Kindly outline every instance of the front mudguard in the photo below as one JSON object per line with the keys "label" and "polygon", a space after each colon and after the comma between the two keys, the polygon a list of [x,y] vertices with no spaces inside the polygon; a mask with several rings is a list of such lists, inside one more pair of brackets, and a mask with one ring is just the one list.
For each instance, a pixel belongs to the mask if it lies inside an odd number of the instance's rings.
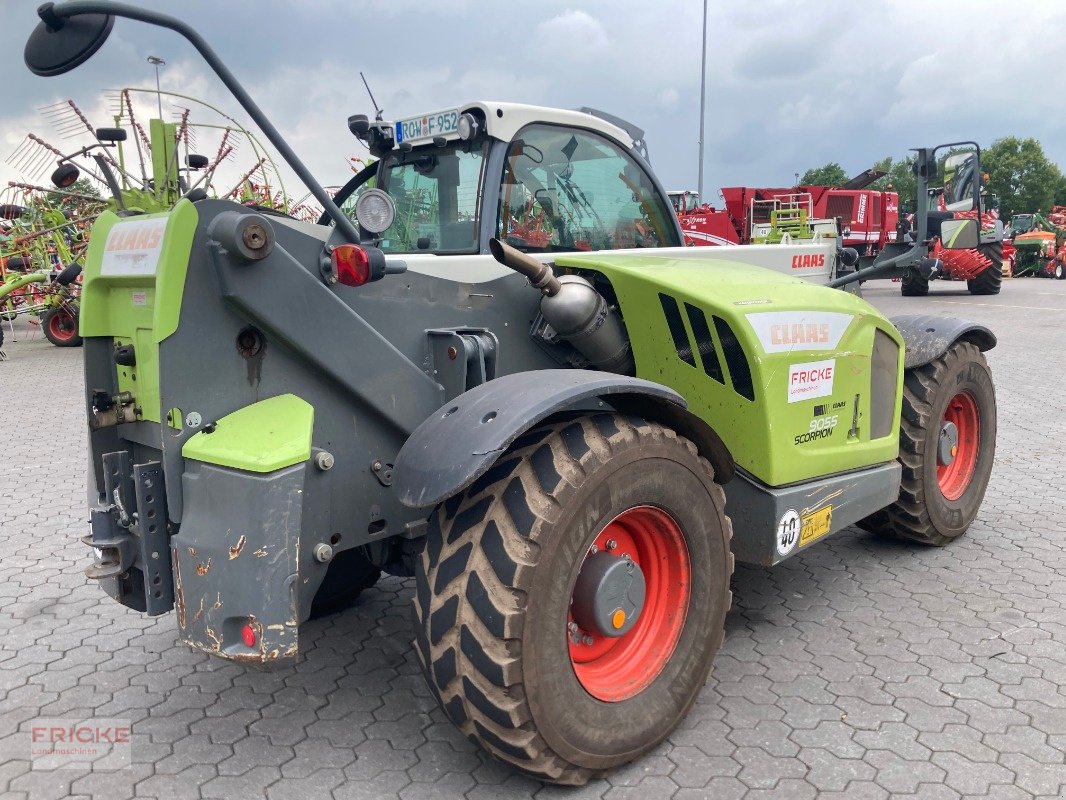
{"label": "front mudguard", "polygon": [[268,663],[295,657],[298,649],[298,613],[299,543],[303,511],[306,462],[267,473],[257,473],[188,460],[182,479],[184,514],[180,530],[171,540],[177,617],[182,640],[196,649],[245,663]]}
{"label": "front mudguard", "polygon": [[919,314],[893,316],[890,321],[897,329],[905,342],[905,369],[911,369],[929,363],[942,355],[958,341],[970,341],[983,352],[993,349],[998,344],[995,334],[983,325],[958,318]]}

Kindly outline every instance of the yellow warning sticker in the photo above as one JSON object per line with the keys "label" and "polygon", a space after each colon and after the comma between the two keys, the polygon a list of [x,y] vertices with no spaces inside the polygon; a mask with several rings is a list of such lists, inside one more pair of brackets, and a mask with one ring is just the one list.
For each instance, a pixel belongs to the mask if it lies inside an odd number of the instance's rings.
{"label": "yellow warning sticker", "polygon": [[832,505],[813,511],[804,513],[801,517],[801,531],[799,545],[803,546],[829,533],[831,528],[832,518]]}

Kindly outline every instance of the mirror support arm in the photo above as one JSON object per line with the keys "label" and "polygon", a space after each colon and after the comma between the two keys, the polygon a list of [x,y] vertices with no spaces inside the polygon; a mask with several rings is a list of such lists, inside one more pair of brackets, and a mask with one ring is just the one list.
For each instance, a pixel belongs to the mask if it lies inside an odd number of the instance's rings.
{"label": "mirror support arm", "polygon": [[173,17],[126,4],[92,0],[77,0],[52,5],[41,17],[45,23],[54,26],[54,20],[86,14],[103,14],[126,18],[170,29],[187,39],[200,54],[232,94],[322,206],[325,214],[332,218],[338,230],[350,243],[358,244],[360,240],[358,231],[353,223],[336,205],[328,193],[318,182],[234,76],[208,44],[192,27]]}

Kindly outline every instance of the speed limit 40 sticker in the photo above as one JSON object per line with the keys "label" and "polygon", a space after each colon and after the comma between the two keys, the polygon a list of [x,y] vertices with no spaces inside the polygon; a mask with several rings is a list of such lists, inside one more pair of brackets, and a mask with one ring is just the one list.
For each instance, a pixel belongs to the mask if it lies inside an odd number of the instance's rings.
{"label": "speed limit 40 sticker", "polygon": [[790,509],[783,514],[778,523],[775,538],[776,550],[779,556],[784,557],[790,554],[798,544],[801,531],[801,517],[795,509]]}

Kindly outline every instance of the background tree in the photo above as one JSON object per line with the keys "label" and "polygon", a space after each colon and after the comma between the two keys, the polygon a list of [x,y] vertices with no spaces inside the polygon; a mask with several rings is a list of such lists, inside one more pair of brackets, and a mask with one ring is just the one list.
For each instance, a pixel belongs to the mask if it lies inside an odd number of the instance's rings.
{"label": "background tree", "polygon": [[912,171],[915,156],[909,155],[895,161],[890,155],[876,163],[874,168],[884,170],[887,174],[873,183],[869,188],[880,191],[893,191],[897,192],[901,206],[906,207],[909,211],[913,211],[917,186],[915,177]]}
{"label": "background tree", "polygon": [[799,185],[812,185],[832,187],[840,187],[850,178],[838,162],[831,162],[821,167],[809,169],[799,178]]}
{"label": "background tree", "polygon": [[[101,198],[101,194],[96,185],[93,181],[86,177],[81,177],[63,191],[78,194],[90,196],[96,198]],[[49,203],[54,205],[59,203],[65,197],[61,192],[55,191],[51,191],[46,194],[46,199]]]}
{"label": "background tree", "polygon": [[1066,200],[1066,182],[1060,168],[1047,158],[1038,140],[1031,138],[1020,138],[1011,136],[999,139],[982,152],[982,169],[989,177],[986,184],[989,192],[999,195],[1001,215],[1005,220],[1015,213],[1033,212],[1039,210],[1048,211],[1058,198]]}

